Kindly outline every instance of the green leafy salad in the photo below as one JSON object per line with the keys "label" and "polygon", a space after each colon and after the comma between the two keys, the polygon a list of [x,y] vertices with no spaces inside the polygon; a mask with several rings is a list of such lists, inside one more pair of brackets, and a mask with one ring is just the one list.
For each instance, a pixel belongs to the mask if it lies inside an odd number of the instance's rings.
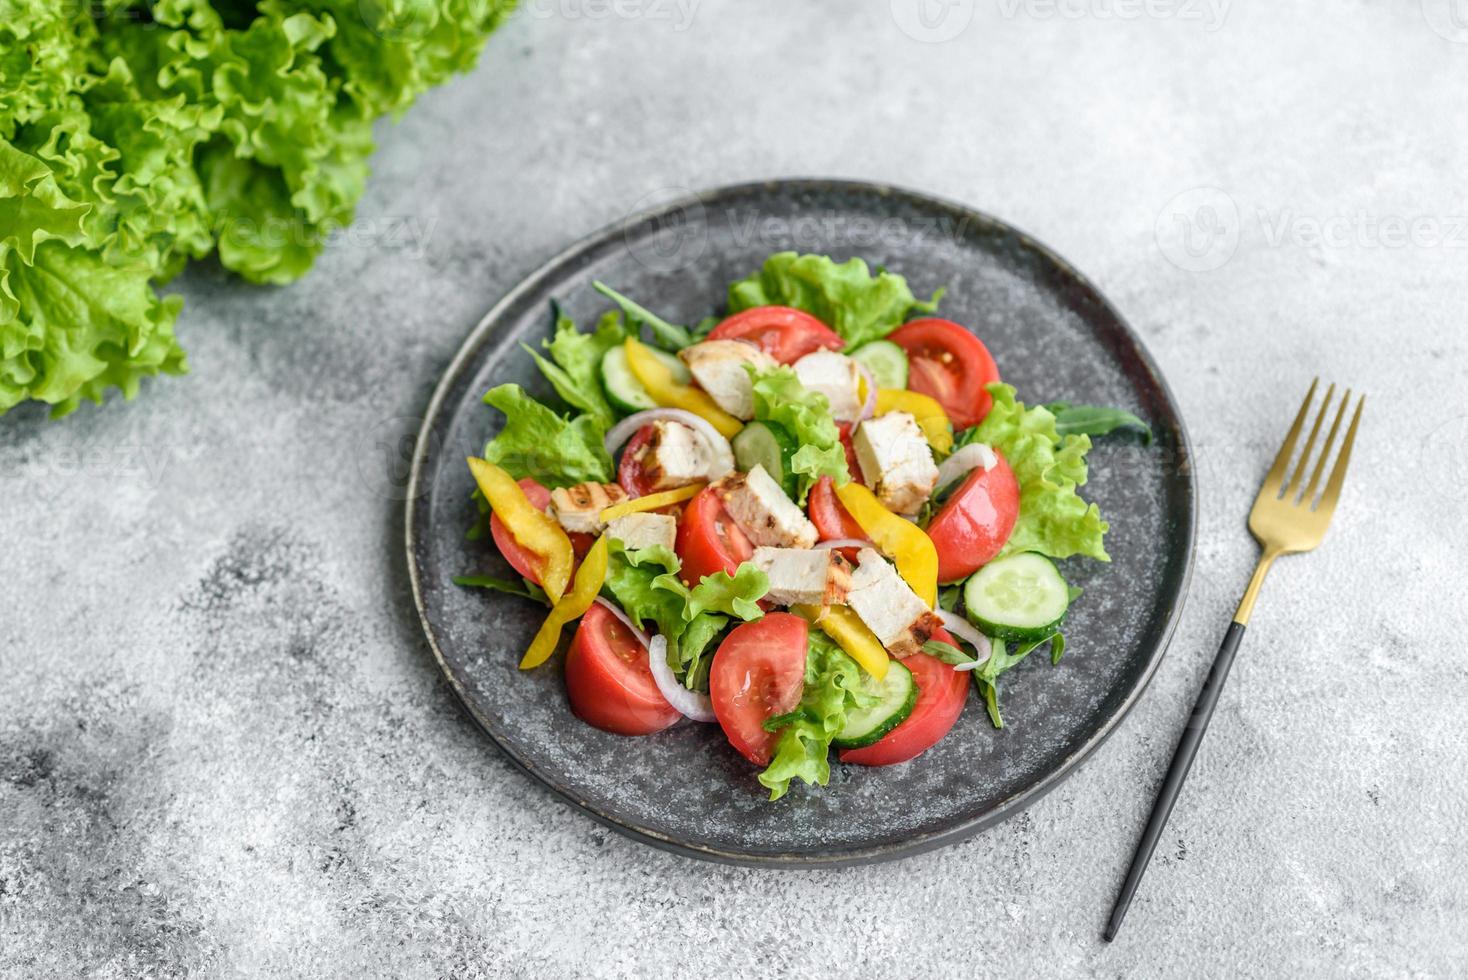
{"label": "green leafy salad", "polygon": [[1060,664],[1067,613],[1078,596],[1054,562],[1079,556],[1106,562],[1106,521],[1081,495],[1092,437],[1113,433],[1147,444],[1147,423],[1127,411],[1059,402],[1027,406],[1005,382],[987,345],[961,324],[936,316],[942,292],[921,300],[901,275],[823,256],[780,252],[728,290],[726,315],[687,325],[671,322],[601,283],[595,287],[614,304],[589,331],[556,310],[552,333],[539,350],[525,345],[555,396],[546,404],[512,383],[495,387],[483,397],[504,419],[479,458],[469,460],[485,520],[470,534],[489,538],[518,578],[477,574],[456,581],[541,601],[549,613],[520,662],[525,670],[548,663],[574,625],[563,667],[572,712],[594,727],[625,736],[648,736],[686,720],[717,725],[733,749],[761,770],[757,779],[778,799],[794,780],[826,785],[833,749],[842,764],[884,767],[913,760],[948,736],[975,689],[993,726],[1001,729],[1000,678],[1042,647]]}
{"label": "green leafy salad", "polygon": [[0,413],[31,399],[51,404],[57,417],[115,387],[131,399],[144,376],[185,372],[185,356],[173,333],[182,300],[155,292],[190,260],[214,253],[222,265],[255,283],[287,283],[304,274],[333,231],[350,222],[367,177],[374,119],[404,110],[419,93],[472,65],[486,36],[513,5],[507,0],[188,0],[61,2],[57,0],[0,0]]}

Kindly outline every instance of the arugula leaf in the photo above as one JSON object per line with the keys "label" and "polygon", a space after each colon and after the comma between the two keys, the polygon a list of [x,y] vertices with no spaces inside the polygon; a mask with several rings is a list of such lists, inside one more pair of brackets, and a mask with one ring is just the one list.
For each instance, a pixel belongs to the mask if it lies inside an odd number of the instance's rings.
{"label": "arugula leaf", "polygon": [[936,640],[930,640],[922,645],[923,652],[951,666],[973,662],[976,658],[955,646]]}
{"label": "arugula leaf", "polygon": [[913,312],[934,313],[944,290],[937,290],[929,301],[917,301],[903,276],[879,270],[874,276],[865,262],[857,257],[839,264],[826,255],[781,252],[768,257],[759,271],[730,285],[728,302],[731,314],[767,304],[794,307],[814,315],[846,340],[847,351],[889,334]]}
{"label": "arugula leaf", "polygon": [[844,725],[847,712],[852,708],[874,704],[878,696],[864,689],[861,670],[853,659],[819,630],[811,629],[809,636],[805,682],[801,702],[795,711],[765,723],[770,731],[776,726],[782,729],[769,765],[758,777],[761,784],[771,789],[770,800],[777,800],[787,792],[792,779],[798,778],[812,785],[826,785],[829,779],[829,745]]}
{"label": "arugula leaf", "polygon": [[1015,399],[1014,387],[997,382],[986,386],[993,397],[993,407],[981,424],[964,431],[956,442],[960,446],[982,441],[1003,452],[1021,488],[1018,520],[1001,554],[1034,551],[1059,559],[1079,554],[1109,562],[1102,539],[1108,527],[1095,504],[1088,504],[1076,492],[1087,480],[1086,452],[1092,447],[1088,435],[1061,435],[1056,431],[1055,416],[1044,407],[1027,408]]}
{"label": "arugula leaf", "polygon": [[454,584],[465,587],[483,588],[488,590],[531,599],[551,606],[545,591],[527,579],[522,578],[518,582],[484,575],[455,576],[452,580]]}
{"label": "arugula leaf", "polygon": [[1047,643],[1052,643],[1052,666],[1058,663],[1065,644],[1063,633],[1057,632],[1044,638],[1027,642],[1016,647],[1013,653],[1009,652],[1005,640],[991,639],[992,652],[989,658],[973,671],[975,682],[985,702],[991,722],[996,729],[1005,728],[1000,712],[998,701],[998,678],[1021,662],[1034,650]]}
{"label": "arugula leaf", "polygon": [[530,355],[561,398],[570,406],[593,416],[607,429],[616,422],[616,416],[602,390],[600,365],[602,356],[611,348],[619,345],[625,340],[626,332],[615,315],[603,319],[593,334],[582,334],[573,321],[557,309],[554,337],[542,343],[554,359],[549,360],[524,343],[520,346]]}
{"label": "arugula leaf", "polygon": [[823,475],[830,476],[839,486],[849,482],[850,478],[839,430],[830,412],[826,395],[804,388],[791,366],[778,366],[761,371],[747,365],[753,384],[754,419],[777,427],[790,435],[799,445],[788,461],[789,468],[796,478],[796,502],[804,505],[810,488]]}
{"label": "arugula leaf", "polygon": [[518,384],[504,384],[491,389],[482,400],[504,413],[507,420],[502,431],[486,444],[483,455],[486,460],[501,466],[518,479],[530,477],[549,487],[562,487],[590,481],[605,483],[611,480],[612,462],[603,445],[605,428],[595,415],[583,414],[573,418],[564,418],[526,394]]}
{"label": "arugula leaf", "polygon": [[1143,445],[1150,445],[1153,439],[1153,433],[1150,425],[1132,413],[1122,409],[1093,406],[1079,406],[1058,400],[1045,406],[1055,417],[1056,430],[1060,436],[1073,435],[1103,436],[1118,431],[1134,433],[1140,437]]}
{"label": "arugula leaf", "polygon": [[642,326],[647,327],[656,345],[666,350],[677,351],[695,342],[694,332],[687,327],[670,323],[628,298],[615,291],[600,281],[593,281],[593,287],[618,305],[634,332]]}
{"label": "arugula leaf", "polygon": [[951,613],[957,608],[962,596],[962,583],[940,588],[938,599],[940,608]]}

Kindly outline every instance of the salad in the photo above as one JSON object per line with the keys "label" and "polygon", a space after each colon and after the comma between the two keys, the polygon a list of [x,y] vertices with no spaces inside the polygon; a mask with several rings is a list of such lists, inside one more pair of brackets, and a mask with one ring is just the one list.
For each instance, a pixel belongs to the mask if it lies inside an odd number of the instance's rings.
{"label": "salad", "polygon": [[761,770],[758,779],[777,800],[795,779],[826,785],[833,748],[842,763],[877,766],[911,761],[948,735],[975,687],[994,726],[1002,728],[998,679],[1041,646],[1059,663],[1067,611],[1077,596],[1053,561],[1079,555],[1107,562],[1100,511],[1080,497],[1092,435],[1130,429],[1151,440],[1145,423],[1125,411],[1060,403],[1029,407],[1017,400],[985,344],[964,326],[935,316],[942,291],[921,301],[901,275],[823,256],[785,252],[728,288],[728,315],[692,325],[674,324],[598,282],[613,307],[587,332],[559,312],[543,351],[525,347],[565,407],[542,404],[513,383],[497,386],[483,396],[506,420],[471,466],[487,534],[520,580],[472,574],[455,581],[544,602],[549,612],[519,665],[530,670],[548,662],[574,626],[563,673],[570,707],[585,723],[625,736],[650,735],[685,720],[719,725],[732,748]]}

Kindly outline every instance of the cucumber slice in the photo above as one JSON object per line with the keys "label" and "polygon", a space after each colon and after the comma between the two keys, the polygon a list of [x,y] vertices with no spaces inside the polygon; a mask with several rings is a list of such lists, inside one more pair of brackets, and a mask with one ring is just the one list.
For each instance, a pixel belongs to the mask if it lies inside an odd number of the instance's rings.
{"label": "cucumber slice", "polygon": [[[658,407],[628,366],[625,348],[619,346],[609,349],[604,355],[601,362],[601,379],[608,399],[618,411],[630,413]],[[676,356],[660,350],[650,348],[651,353],[669,367],[678,382],[688,384],[692,378],[683,362]]]}
{"label": "cucumber slice", "polygon": [[847,714],[843,728],[832,741],[839,748],[858,748],[874,744],[912,714],[919,693],[911,671],[900,662],[892,661],[882,682],[873,681],[868,674],[863,676],[868,685],[868,691],[879,696],[880,700],[870,707],[854,709]]}
{"label": "cucumber slice", "polygon": [[1056,567],[1047,557],[1034,553],[1019,553],[992,561],[969,578],[964,588],[964,600],[968,618],[983,632],[995,638],[1019,642],[1041,639],[1056,631],[1064,620],[1069,604],[1069,588]]}
{"label": "cucumber slice", "polygon": [[863,345],[849,355],[870,370],[880,388],[903,389],[907,387],[909,372],[909,363],[905,351],[898,345],[890,341],[876,340]]}
{"label": "cucumber slice", "polygon": [[794,474],[789,471],[786,461],[797,448],[783,428],[758,421],[751,421],[730,440],[737,468],[745,473],[759,465],[794,498],[791,485]]}

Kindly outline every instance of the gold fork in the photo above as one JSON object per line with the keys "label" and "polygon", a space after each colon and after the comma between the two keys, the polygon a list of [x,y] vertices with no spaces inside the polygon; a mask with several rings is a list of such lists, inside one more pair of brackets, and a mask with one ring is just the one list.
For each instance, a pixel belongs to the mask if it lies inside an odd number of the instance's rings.
{"label": "gold fork", "polygon": [[1338,406],[1321,451],[1311,468],[1312,455],[1336,390],[1330,384],[1295,468],[1289,469],[1318,386],[1318,377],[1312,384],[1255,501],[1247,524],[1262,548],[1261,555],[1183,733],[1103,935],[1108,942],[1115,937],[1171,813],[1210,720],[1264,580],[1274,561],[1281,555],[1312,551],[1322,540],[1339,499],[1364,405],[1364,396],[1357,399],[1356,408],[1323,490],[1319,486],[1352,396],[1348,388]]}

